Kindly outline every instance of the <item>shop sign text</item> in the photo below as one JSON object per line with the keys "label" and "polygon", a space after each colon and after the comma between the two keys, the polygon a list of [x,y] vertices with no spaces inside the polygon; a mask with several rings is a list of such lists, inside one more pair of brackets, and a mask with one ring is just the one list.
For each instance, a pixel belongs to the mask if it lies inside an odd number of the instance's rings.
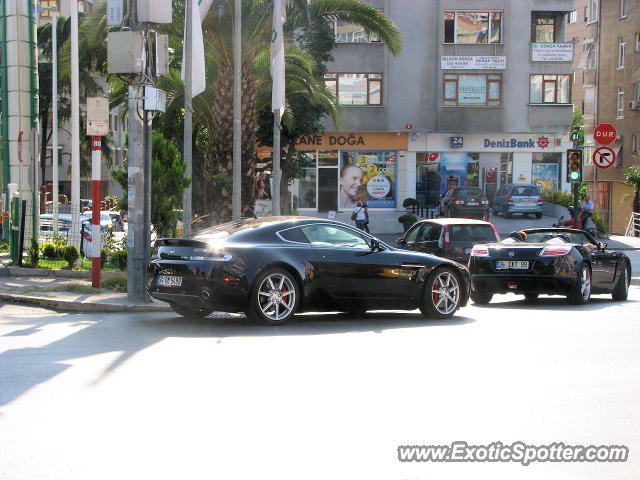
{"label": "shop sign text", "polygon": [[305,136],[301,136],[298,140],[296,145],[300,146],[305,145],[321,146],[325,145],[324,140],[328,138],[330,146],[338,145],[339,146],[356,146],[360,145],[365,146],[366,144],[363,136],[349,135],[330,135],[327,137],[316,135],[309,135]]}

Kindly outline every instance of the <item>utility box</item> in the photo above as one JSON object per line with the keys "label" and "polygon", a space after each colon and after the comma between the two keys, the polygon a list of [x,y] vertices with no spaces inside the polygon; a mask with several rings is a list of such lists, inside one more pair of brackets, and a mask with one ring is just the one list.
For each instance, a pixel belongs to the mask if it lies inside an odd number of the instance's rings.
{"label": "utility box", "polygon": [[172,4],[171,0],[137,0],[137,22],[142,23],[146,22],[153,23],[163,23],[168,24],[172,23]]}
{"label": "utility box", "polygon": [[169,48],[168,35],[164,34],[158,34],[155,32],[150,32],[149,39],[149,47],[151,55],[152,67],[152,74],[155,76],[165,75],[169,73]]}
{"label": "utility box", "polygon": [[118,73],[141,74],[144,72],[144,32],[140,31],[120,31],[118,32],[109,32],[107,36],[107,51],[108,73]]}
{"label": "utility box", "polygon": [[151,86],[145,86],[145,94],[144,109],[150,111],[157,111],[166,112],[166,93],[162,90],[155,88]]}

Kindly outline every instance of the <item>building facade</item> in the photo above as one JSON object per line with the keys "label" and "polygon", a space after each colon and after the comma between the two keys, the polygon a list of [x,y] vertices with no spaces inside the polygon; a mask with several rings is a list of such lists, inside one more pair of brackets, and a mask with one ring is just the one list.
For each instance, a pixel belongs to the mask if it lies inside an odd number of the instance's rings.
{"label": "building facade", "polygon": [[[301,148],[308,149],[310,157],[304,176],[294,187],[298,210],[322,211],[348,209],[357,200],[366,200],[371,209],[400,209],[405,198],[416,198],[424,204],[435,205],[446,188],[452,185],[477,186],[484,189],[490,198],[503,183],[539,183],[543,188],[567,190],[565,161],[572,111],[571,101],[573,46],[566,38],[567,15],[574,10],[574,0],[497,0],[490,2],[462,0],[455,3],[440,1],[407,3],[388,0],[371,0],[369,4],[381,9],[401,30],[403,45],[401,53],[394,57],[378,39],[353,25],[334,22],[337,44],[325,80],[343,107],[343,132],[331,132],[332,125],[325,126],[329,132],[319,140],[303,138]],[[352,182],[362,182],[357,192]]]}
{"label": "building facade", "polygon": [[[584,112],[584,155],[585,161],[584,178],[595,201],[611,232],[624,235],[632,210],[633,189],[624,183],[624,173],[629,167],[640,165],[640,158],[638,152],[640,132],[640,0],[576,0],[575,11],[570,17],[567,29],[568,35],[577,47],[574,62],[575,81],[573,91],[573,102]],[[617,138],[611,145],[617,157],[613,165],[607,168],[598,168],[593,161],[593,152],[598,145],[594,140],[593,129],[600,123],[612,123],[617,129]]]}

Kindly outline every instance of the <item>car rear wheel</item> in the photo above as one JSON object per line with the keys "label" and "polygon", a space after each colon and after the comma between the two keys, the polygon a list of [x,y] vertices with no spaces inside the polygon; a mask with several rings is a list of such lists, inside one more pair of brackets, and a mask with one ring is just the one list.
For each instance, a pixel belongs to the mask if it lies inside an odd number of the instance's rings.
{"label": "car rear wheel", "polygon": [[535,216],[537,219],[541,219],[542,218],[542,214],[541,212],[537,212],[536,214],[535,212]]}
{"label": "car rear wheel", "polygon": [[503,212],[504,219],[505,218],[511,218],[512,214],[507,211],[507,207],[505,205]]}
{"label": "car rear wheel", "polygon": [[493,297],[493,293],[486,291],[472,290],[470,293],[470,297],[473,302],[477,304],[485,305],[489,303]]}
{"label": "car rear wheel", "polygon": [[443,319],[450,318],[460,306],[461,296],[461,291],[460,282],[455,272],[450,267],[443,267],[435,270],[430,274],[425,282],[425,288],[422,302],[420,309],[423,315],[430,318],[436,318]]}
{"label": "car rear wheel", "polygon": [[291,273],[281,268],[269,268],[258,276],[251,290],[250,307],[246,313],[251,320],[264,325],[280,325],[291,319],[298,307],[300,300],[300,291],[296,280]]}
{"label": "car rear wheel", "polygon": [[628,289],[630,280],[628,272],[628,268],[625,263],[624,269],[612,293],[612,298],[615,300],[627,300],[628,296]]}
{"label": "car rear wheel", "polygon": [[170,305],[173,311],[184,317],[189,318],[203,318],[208,316],[214,310],[209,308],[192,308],[179,305],[175,303],[171,303]]}
{"label": "car rear wheel", "polygon": [[578,270],[576,282],[567,296],[567,300],[572,304],[580,305],[581,304],[586,304],[590,301],[591,289],[591,271],[588,265],[584,264],[581,264]]}

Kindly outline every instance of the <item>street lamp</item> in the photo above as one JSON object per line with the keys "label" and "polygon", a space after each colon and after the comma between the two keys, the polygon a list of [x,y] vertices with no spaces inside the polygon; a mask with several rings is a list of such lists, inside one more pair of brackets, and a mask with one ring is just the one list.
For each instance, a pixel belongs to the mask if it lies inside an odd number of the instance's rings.
{"label": "street lamp", "polygon": [[58,116],[57,83],[58,79],[57,64],[57,6],[44,7],[38,4],[38,11],[50,11],[52,19],[52,140],[53,144],[52,149],[52,181],[53,185],[52,194],[53,234],[55,237],[58,233],[58,198],[59,194],[58,189]]}

